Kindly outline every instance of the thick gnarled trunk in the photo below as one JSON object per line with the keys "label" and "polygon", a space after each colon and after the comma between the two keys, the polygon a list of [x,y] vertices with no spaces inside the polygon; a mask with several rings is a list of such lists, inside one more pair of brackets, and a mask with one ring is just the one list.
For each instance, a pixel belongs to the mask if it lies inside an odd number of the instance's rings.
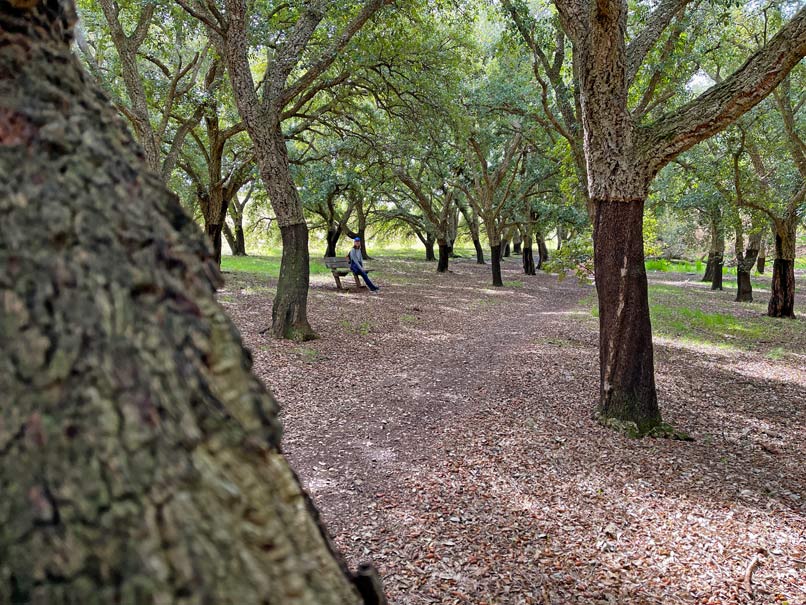
{"label": "thick gnarled trunk", "polygon": [[648,290],[644,259],[642,229],[643,201],[619,202],[594,200],[596,220],[594,226],[595,275],[599,305],[600,329],[600,359],[601,373],[599,414],[606,418],[635,422],[642,434],[661,422],[654,381],[653,350],[648,301]]}
{"label": "thick gnarled trunk", "polygon": [[795,318],[794,305],[795,284],[794,263],[797,220],[786,221],[777,221],[775,232],[775,258],[774,262],[770,297],[768,305],[768,316],[779,318]]}
{"label": "thick gnarled trunk", "polygon": [[103,94],[92,87],[67,46],[74,8],[68,0],[0,1],[0,248],[0,304],[2,308],[0,396],[0,603],[163,603],[262,603],[268,605],[357,605],[363,601],[319,524],[313,508],[281,453],[277,403],[251,372],[252,361],[235,328],[215,299],[214,286],[219,279],[208,241],[157,176],[146,169],[142,155]]}

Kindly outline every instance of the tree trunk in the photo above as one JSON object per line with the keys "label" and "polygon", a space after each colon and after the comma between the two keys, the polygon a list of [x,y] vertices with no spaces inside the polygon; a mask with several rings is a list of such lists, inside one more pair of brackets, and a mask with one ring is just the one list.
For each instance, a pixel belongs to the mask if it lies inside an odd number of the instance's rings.
{"label": "tree trunk", "polygon": [[562,224],[558,224],[556,230],[557,240],[556,251],[561,249],[564,236],[564,230]]}
{"label": "tree trunk", "polygon": [[751,272],[753,266],[756,262],[759,250],[748,248],[741,259],[738,259],[737,266],[737,291],[736,302],[753,302]]}
{"label": "tree trunk", "polygon": [[507,239],[503,246],[503,252],[502,257],[506,258],[510,257],[511,253],[510,246],[510,241],[508,240]]}
{"label": "tree trunk", "polygon": [[594,234],[595,276],[599,304],[601,385],[599,412],[603,417],[635,422],[640,433],[644,433],[661,422],[654,381],[653,350],[647,293],[648,289],[644,260],[642,229],[643,201],[619,202],[594,200],[596,215]]}
{"label": "tree trunk", "polygon": [[272,332],[275,337],[298,341],[307,341],[317,338],[307,321],[307,304],[301,304],[301,300],[307,302],[307,295],[309,280],[308,228],[304,223],[280,227],[283,246],[280,274],[272,309]]}
{"label": "tree trunk", "polygon": [[736,302],[753,302],[751,276],[749,271],[746,271],[739,267],[737,267],[737,291]]}
{"label": "tree trunk", "polygon": [[529,275],[536,275],[536,270],[532,247],[531,238],[526,238],[523,243],[523,248],[522,253],[524,274]]}
{"label": "tree trunk", "polygon": [[439,260],[437,268],[437,272],[442,273],[447,272],[448,270],[450,254],[450,248],[447,242],[443,239],[439,239],[438,242],[439,256]]}
{"label": "tree trunk", "polygon": [[335,228],[329,228],[326,233],[326,249],[324,257],[327,258],[335,257],[337,249],[338,242],[341,236],[341,229],[337,227]]}
{"label": "tree trunk", "polygon": [[543,236],[541,232],[536,235],[536,240],[538,248],[538,253],[539,257],[536,266],[537,269],[541,269],[546,261],[548,261],[549,257],[548,249]]}
{"label": "tree trunk", "polygon": [[502,287],[503,285],[501,269],[501,254],[502,244],[499,242],[498,244],[490,246],[491,252],[491,266],[492,270],[493,286]]}
{"label": "tree trunk", "polygon": [[709,251],[706,264],[706,268],[703,276],[701,280],[703,282],[712,282],[714,273],[715,252]]}
{"label": "tree trunk", "polygon": [[358,218],[358,236],[360,240],[362,256],[365,260],[373,260],[368,253],[366,238],[366,215],[364,211],[363,198],[360,198],[356,203],[356,207]]}
{"label": "tree trunk", "polygon": [[741,230],[741,223],[736,230],[736,249],[737,272],[737,291],[736,302],[753,302],[752,290],[751,271],[755,263],[759,252],[760,239],[760,234],[756,233],[750,236],[748,243],[748,248],[742,253],[743,241],[743,236]]}
{"label": "tree trunk", "polygon": [[280,274],[273,303],[271,332],[275,337],[301,341],[315,339],[316,335],[307,320],[307,305],[309,281],[309,261],[308,232],[297,191],[291,175],[285,139],[279,123],[276,123],[270,136],[252,136],[261,177],[266,188],[281,231],[283,246]]}
{"label": "tree trunk", "polygon": [[220,267],[221,262],[222,244],[222,224],[206,223],[205,226],[205,231],[212,244],[213,258],[214,262]]}
{"label": "tree trunk", "polygon": [[724,258],[722,253],[715,253],[713,261],[713,267],[711,285],[711,290],[722,290],[723,288],[722,284],[723,278]]}
{"label": "tree trunk", "polygon": [[483,248],[479,239],[473,239],[473,244],[476,252],[477,264],[485,264]]}
{"label": "tree trunk", "polygon": [[281,453],[278,404],[251,370],[252,363],[236,329],[215,299],[214,285],[219,279],[208,241],[157,176],[146,169],[142,155],[109,102],[71,55],[67,40],[75,15],[68,0],[0,1],[0,188],[4,193],[0,206],[0,299],[2,306],[0,396],[0,603],[163,603],[260,603],[268,605],[357,605],[363,601],[318,521],[316,512]]}
{"label": "tree trunk", "polygon": [[522,242],[520,234],[516,234],[513,239],[513,253],[517,254],[521,254],[521,248]]}
{"label": "tree trunk", "polygon": [[429,234],[427,234],[426,239],[424,243],[426,254],[426,261],[437,261],[434,251],[434,247],[436,242],[436,238]]}
{"label": "tree trunk", "polygon": [[757,262],[757,270],[759,274],[764,274],[765,269],[766,257],[766,247],[767,237],[762,238],[759,250]]}
{"label": "tree trunk", "polygon": [[222,226],[222,233],[227,242],[230,251],[233,251],[236,245],[235,241],[235,237],[229,225],[225,222]]}
{"label": "tree trunk", "polygon": [[234,232],[235,246],[232,250],[232,254],[235,256],[247,256],[247,253],[245,245],[245,238],[243,226],[237,222],[236,222],[234,226]]}
{"label": "tree trunk", "polygon": [[770,299],[768,305],[768,316],[779,318],[795,318],[794,305],[795,283],[794,266],[797,219],[787,223],[783,221],[776,225],[775,234],[775,258],[773,266],[773,272]]}

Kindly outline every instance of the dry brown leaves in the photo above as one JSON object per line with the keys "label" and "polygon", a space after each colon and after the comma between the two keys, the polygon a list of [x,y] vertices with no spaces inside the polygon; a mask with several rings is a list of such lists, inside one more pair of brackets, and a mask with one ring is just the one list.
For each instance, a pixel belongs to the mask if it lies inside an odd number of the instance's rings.
{"label": "dry brown leaves", "polygon": [[[462,261],[453,263],[453,274],[436,275],[433,264],[398,261],[376,261],[382,294],[374,298],[365,292],[337,293],[330,278],[315,277],[308,314],[321,339],[304,345],[274,341],[257,333],[270,321],[271,293],[258,280],[232,275],[222,296],[255,357],[256,369],[284,405],[285,450],[320,509],[336,544],[353,565],[369,559],[379,567],[391,602],[407,605],[443,604],[690,603],[726,604],[752,602],[742,583],[749,563],[758,555],[751,583],[756,603],[806,604],[806,475],[803,444],[806,433],[806,357],[794,355],[774,361],[753,352],[710,350],[668,340],[656,344],[659,397],[665,419],[696,437],[693,443],[663,440],[632,440],[598,426],[590,417],[598,391],[597,324],[584,301],[593,295],[593,288],[546,275],[523,277],[515,259],[505,264],[505,280],[520,280],[522,287],[489,288],[489,268]],[[791,322],[801,344],[806,342],[806,321]]]}

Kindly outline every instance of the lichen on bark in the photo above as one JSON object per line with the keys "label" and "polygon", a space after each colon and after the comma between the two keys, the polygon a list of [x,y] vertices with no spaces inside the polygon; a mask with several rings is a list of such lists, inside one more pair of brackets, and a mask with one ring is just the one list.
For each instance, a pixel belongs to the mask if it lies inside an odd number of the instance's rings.
{"label": "lichen on bark", "polygon": [[0,0],[0,345],[0,603],[264,603],[281,605],[362,602],[279,449],[281,433],[275,400],[251,372],[251,360],[230,320],[213,297],[219,277],[208,243],[158,177],[146,170],[142,155],[106,98],[90,84],[67,46],[73,6],[65,0],[41,0],[36,3]]}

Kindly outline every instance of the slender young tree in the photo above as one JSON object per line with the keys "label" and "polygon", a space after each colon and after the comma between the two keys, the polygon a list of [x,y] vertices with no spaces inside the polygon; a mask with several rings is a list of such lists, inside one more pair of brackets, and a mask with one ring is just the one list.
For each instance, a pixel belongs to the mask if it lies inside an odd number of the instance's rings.
{"label": "slender young tree", "polygon": [[562,27],[573,43],[574,71],[579,81],[588,195],[594,210],[594,260],[600,319],[600,387],[599,416],[606,421],[635,423],[639,433],[646,433],[662,422],[655,386],[652,342],[643,249],[642,218],[650,184],[660,169],[682,152],[722,130],[771,93],[806,53],[806,9],[801,9],[762,47],[731,75],[693,100],[647,123],[635,117],[628,108],[628,93],[645,59],[677,14],[687,6],[688,0],[661,0],[647,18],[645,27],[627,42],[628,1],[624,0],[555,0]]}

